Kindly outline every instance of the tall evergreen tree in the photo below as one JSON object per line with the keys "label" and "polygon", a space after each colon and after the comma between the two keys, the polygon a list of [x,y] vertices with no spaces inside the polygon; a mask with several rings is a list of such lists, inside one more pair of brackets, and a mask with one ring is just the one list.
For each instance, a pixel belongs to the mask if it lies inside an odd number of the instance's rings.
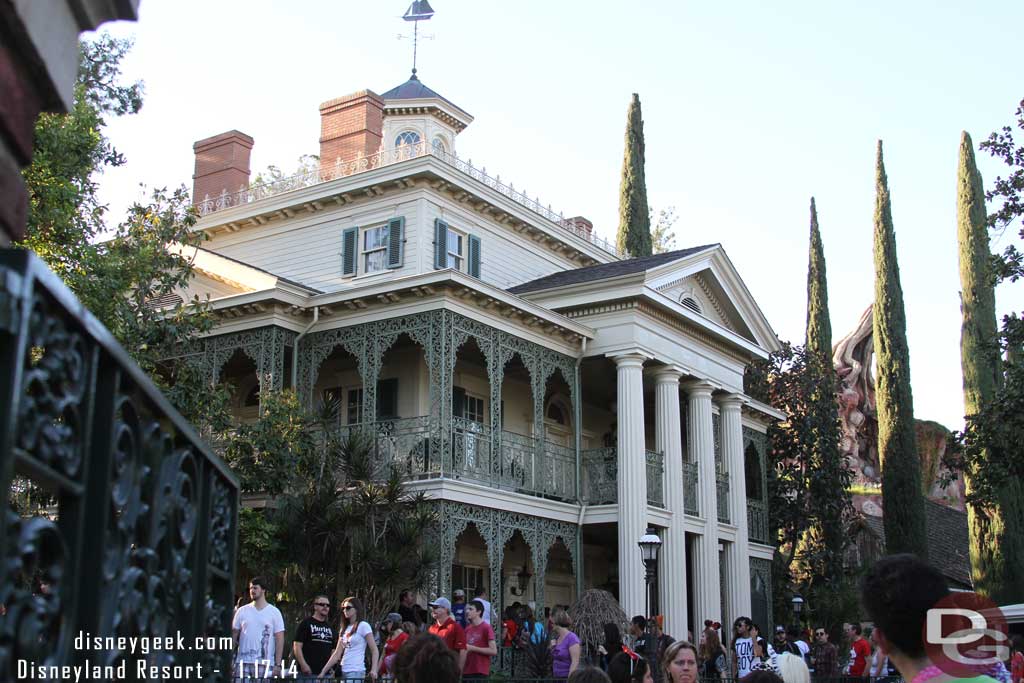
{"label": "tall evergreen tree", "polygon": [[[961,136],[958,176],[957,211],[962,320],[961,337],[961,355],[965,412],[967,416],[976,416],[994,399],[1002,381],[1002,364],[999,351],[993,278],[982,177],[977,168],[970,135],[965,131]],[[1020,595],[1021,588],[1012,591],[1013,585],[1024,587],[1024,549],[1021,542],[1024,529],[1019,528],[1024,495],[1019,481],[1010,476],[1002,481],[990,505],[975,501],[968,503],[968,514],[972,576],[975,589],[999,602],[1008,601]],[[976,467],[984,468],[993,455],[994,445],[981,450]],[[965,471],[965,482],[969,501],[978,486],[970,471]]]}
{"label": "tall evergreen tree", "polygon": [[828,300],[825,259],[818,223],[815,201],[812,196],[810,208],[810,233],[807,289],[808,303],[805,347],[812,391],[806,416],[811,427],[812,450],[808,484],[815,524],[807,538],[805,563],[818,567],[817,576],[824,577],[826,582],[839,580],[843,575],[844,553],[847,541],[844,525],[851,507],[849,487],[853,477],[839,449],[840,428],[836,398],[837,378],[832,361],[832,339]]}
{"label": "tall evergreen tree", "polygon": [[628,111],[624,155],[620,186],[620,221],[616,239],[618,250],[633,257],[647,256],[653,254],[653,245],[650,228],[650,217],[646,191],[645,168],[645,148],[641,107],[638,94],[634,93]]}
{"label": "tall evergreen tree", "polygon": [[883,160],[882,142],[878,140],[876,164],[876,202],[874,218],[875,299],[873,309],[873,336],[877,359],[876,402],[878,422],[878,450],[882,473],[883,520],[887,553],[911,552],[926,559],[927,551],[924,502],[915,431],[904,303],[900,281],[889,191]]}

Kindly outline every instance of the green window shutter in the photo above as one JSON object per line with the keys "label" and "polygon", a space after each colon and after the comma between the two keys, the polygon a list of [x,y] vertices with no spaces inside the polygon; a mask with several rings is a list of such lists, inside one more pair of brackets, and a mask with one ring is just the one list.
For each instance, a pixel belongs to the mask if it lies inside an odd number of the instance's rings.
{"label": "green window shutter", "polygon": [[342,276],[352,276],[356,274],[356,270],[358,253],[358,241],[359,227],[354,227],[344,230],[343,235],[342,268]]}
{"label": "green window shutter", "polygon": [[479,279],[480,276],[481,244],[480,238],[474,235],[468,235],[468,274]]}
{"label": "green window shutter", "polygon": [[401,268],[403,260],[404,228],[404,217],[399,217],[389,221],[389,230],[387,252],[387,267],[390,269]]}
{"label": "green window shutter", "polygon": [[447,239],[448,227],[447,223],[440,219],[435,219],[435,261],[434,265],[435,269],[442,269],[447,267]]}

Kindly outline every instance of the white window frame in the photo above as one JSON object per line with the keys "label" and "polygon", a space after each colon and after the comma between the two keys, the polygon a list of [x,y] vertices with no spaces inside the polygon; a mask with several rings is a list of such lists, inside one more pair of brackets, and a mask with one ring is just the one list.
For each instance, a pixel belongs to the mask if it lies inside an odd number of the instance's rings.
{"label": "white window frame", "polygon": [[[467,256],[466,252],[468,240],[468,235],[460,231],[454,229],[449,225],[447,230],[446,259],[446,267],[461,271],[463,271],[466,265]],[[459,251],[455,252],[451,251],[451,246],[453,238],[457,240]]]}
{"label": "white window frame", "polygon": [[[419,132],[413,129],[409,129],[399,132],[395,137],[395,148],[397,149],[404,146],[412,146],[422,142],[422,136]],[[400,142],[407,136],[415,136],[416,140],[409,142]]]}
{"label": "white window frame", "polygon": [[[359,235],[359,254],[361,274],[366,275],[388,271],[387,262],[387,253],[389,238],[389,227],[388,222],[384,224],[362,228]],[[383,243],[379,246],[371,248],[366,248],[366,239],[373,231],[382,231],[384,236]],[[369,257],[379,253],[384,255],[379,267],[370,270]]]}
{"label": "white window frame", "polygon": [[[482,424],[486,424],[487,420],[486,400],[484,397],[466,392],[465,397],[465,402],[463,406],[463,415],[465,419]],[[479,402],[480,413],[473,412],[472,415],[469,409],[469,401]]]}

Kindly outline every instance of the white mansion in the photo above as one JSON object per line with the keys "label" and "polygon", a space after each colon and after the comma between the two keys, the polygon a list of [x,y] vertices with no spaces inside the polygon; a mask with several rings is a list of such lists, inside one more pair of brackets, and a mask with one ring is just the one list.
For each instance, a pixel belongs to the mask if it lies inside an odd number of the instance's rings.
{"label": "white mansion", "polygon": [[210,295],[220,323],[196,351],[213,375],[235,385],[238,420],[256,417],[261,389],[293,387],[305,402],[321,396],[341,400],[340,428],[374,429],[379,457],[392,462],[439,506],[441,559],[433,592],[449,595],[454,588],[485,585],[499,608],[515,600],[543,605],[568,604],[586,587],[613,591],[629,616],[645,612],[644,569],[636,542],[650,526],[663,538],[653,610],[665,615],[665,632],[681,637],[710,618],[726,623],[743,614],[769,624],[771,598],[764,462],[767,424],[781,414],[743,394],[744,366],[776,349],[777,338],[719,243],[626,261],[593,233],[589,220],[560,216],[455,156],[456,137],[473,119],[466,112],[422,84],[414,75],[382,96],[367,90],[321,104],[320,167],[257,187],[249,185],[251,138],[234,130],[196,143],[195,200],[203,216],[196,226],[210,237],[195,257],[197,275],[188,294]]}

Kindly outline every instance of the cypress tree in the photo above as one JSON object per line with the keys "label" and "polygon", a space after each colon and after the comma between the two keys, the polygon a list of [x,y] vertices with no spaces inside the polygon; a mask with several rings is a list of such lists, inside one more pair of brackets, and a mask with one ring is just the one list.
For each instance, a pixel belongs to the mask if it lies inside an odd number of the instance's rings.
{"label": "cypress tree", "polygon": [[850,505],[849,486],[851,482],[851,474],[840,452],[838,410],[836,399],[837,379],[832,360],[832,339],[828,300],[825,259],[818,223],[815,201],[812,196],[810,207],[810,237],[807,288],[808,306],[805,344],[808,370],[813,387],[808,408],[808,416],[812,431],[813,449],[809,479],[809,491],[817,528],[813,534],[821,576],[834,580],[843,575],[843,554],[847,540],[844,524]]}
{"label": "cypress tree", "polygon": [[[965,130],[961,136],[957,194],[957,212],[962,321],[961,336],[961,355],[965,412],[968,416],[977,414],[994,399],[1002,380],[1002,365],[999,353],[993,277],[990,266],[990,252],[986,221],[986,210],[982,177],[976,166],[972,140]],[[1011,479],[1003,483],[994,505],[968,504],[968,518],[972,574],[975,590],[1000,602],[1020,593],[1010,587],[1024,585],[1024,557],[1021,550],[1024,529],[1018,528],[1024,496],[1019,482]],[[972,477],[965,472],[965,482],[968,496],[975,490]],[[993,453],[985,448],[977,465],[983,467]]]}
{"label": "cypress tree", "polygon": [[877,145],[876,172],[876,203],[874,217],[875,296],[873,311],[873,339],[877,357],[876,401],[878,424],[878,450],[882,473],[883,520],[887,553],[911,552],[922,558],[927,558],[927,543],[919,457],[917,452],[904,305],[899,273],[889,191],[883,161],[882,144],[880,140]]}
{"label": "cypress tree", "polygon": [[645,148],[641,107],[638,94],[634,93],[628,111],[625,138],[625,146],[620,185],[620,220],[616,240],[618,250],[633,257],[647,256],[653,254],[653,245],[650,229],[650,218],[646,192],[645,169]]}

